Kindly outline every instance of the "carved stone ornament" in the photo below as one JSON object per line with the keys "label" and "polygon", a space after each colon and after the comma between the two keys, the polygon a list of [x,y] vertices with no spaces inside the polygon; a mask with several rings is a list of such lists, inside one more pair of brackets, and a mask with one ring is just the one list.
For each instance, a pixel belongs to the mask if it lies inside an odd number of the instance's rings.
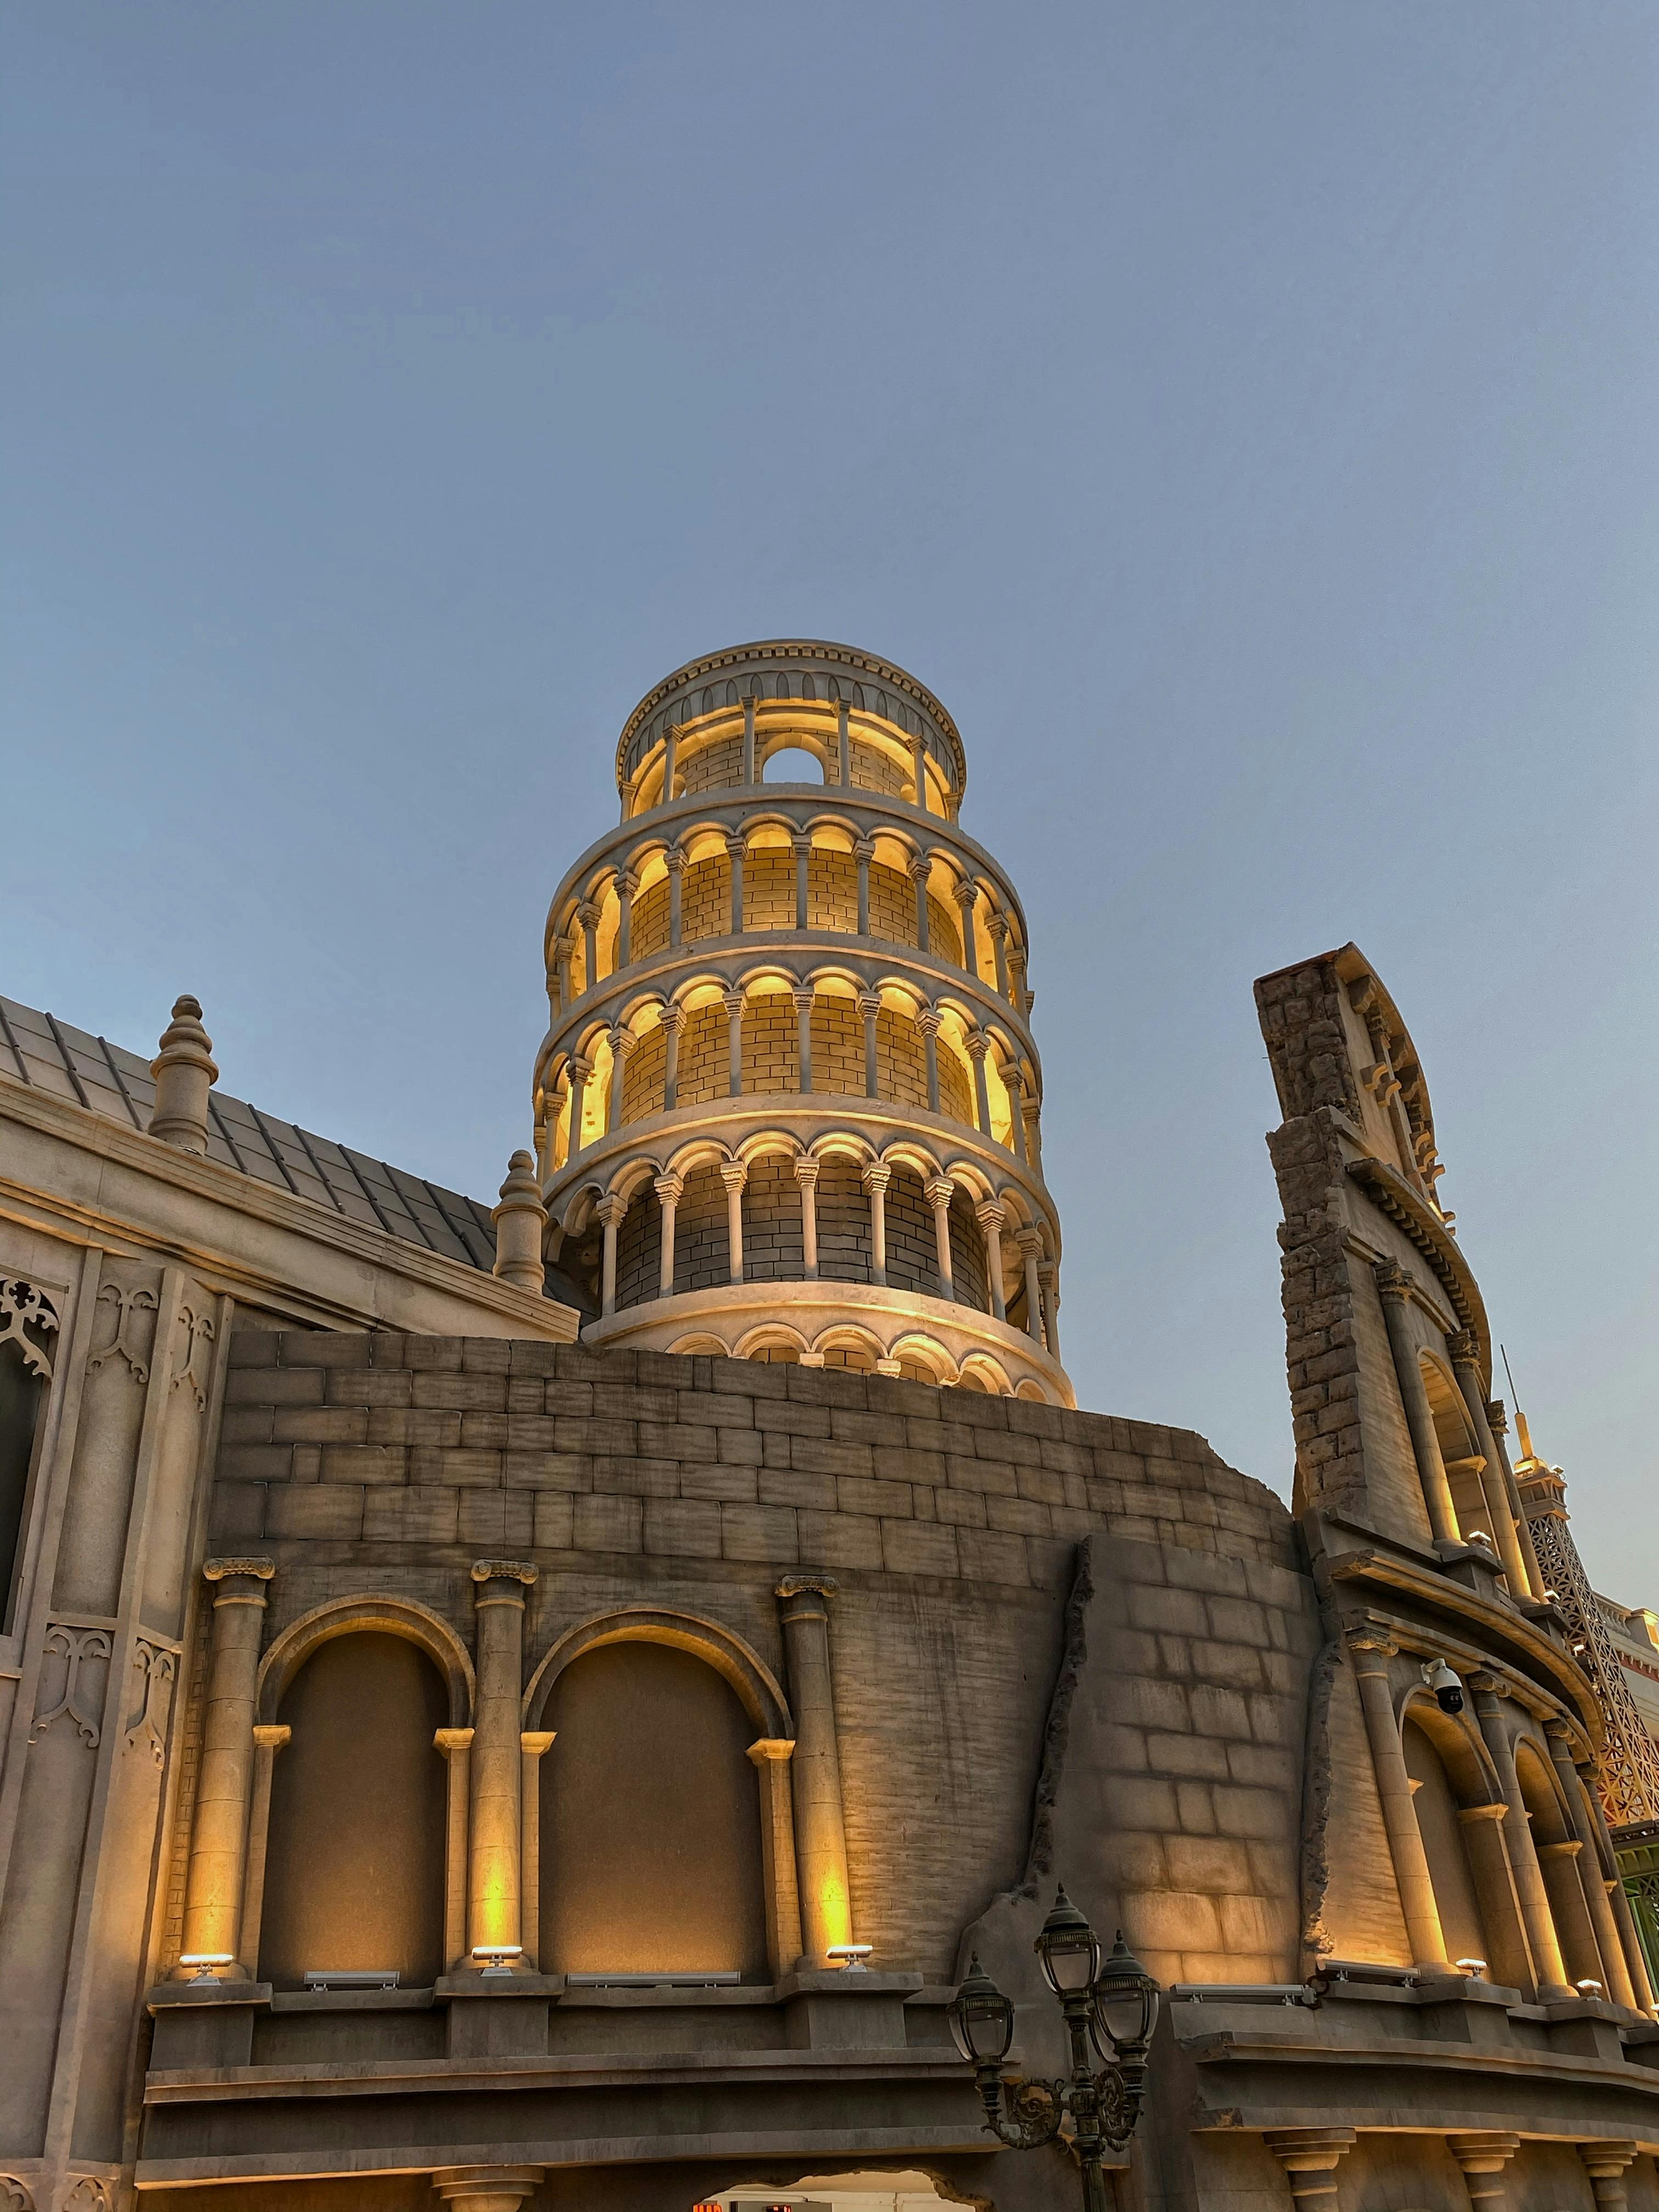
{"label": "carved stone ornament", "polygon": [[63,1684],[56,1703],[38,1709],[31,1732],[31,1741],[36,1741],[60,1717],[70,1718],[88,1748],[97,1747],[101,1736],[94,1712],[83,1710],[80,1703],[82,1664],[111,1659],[112,1646],[110,1631],[98,1627],[79,1627],[58,1621],[50,1625],[42,1646],[44,1655],[64,1661]]}
{"label": "carved stone ornament", "polygon": [[106,2181],[94,2176],[82,2176],[74,2184],[64,2198],[64,2212],[112,2212],[113,2199],[111,2185]]}
{"label": "carved stone ornament", "polygon": [[179,1323],[184,1340],[179,1347],[183,1356],[173,1376],[173,1387],[187,1384],[191,1387],[198,1412],[205,1410],[207,1401],[206,1376],[197,1373],[198,1348],[214,1340],[216,1328],[210,1316],[196,1313],[187,1306],[180,1307]]}
{"label": "carved stone ornament", "polygon": [[60,1325],[58,1311],[46,1295],[24,1279],[0,1278],[0,1346],[9,1340],[18,1345],[27,1370],[51,1381],[53,1369],[46,1350],[24,1332],[28,1328],[42,1334],[57,1332]]}
{"label": "carved stone ornament", "polygon": [[125,1740],[129,1749],[146,1751],[158,1769],[165,1764],[165,1741],[157,1712],[164,1722],[167,1700],[163,1698],[177,1677],[177,1656],[170,1648],[141,1637],[135,1639],[131,1666],[141,1680],[137,1707],[127,1724]]}
{"label": "carved stone ornament", "polygon": [[245,1556],[210,1559],[204,1563],[202,1571],[205,1579],[216,1583],[226,1577],[245,1576],[264,1581],[272,1579],[276,1571],[275,1559],[268,1557]]}
{"label": "carved stone ornament", "polygon": [[775,1588],[775,1596],[780,1600],[810,1592],[829,1598],[838,1594],[839,1584],[833,1577],[826,1573],[805,1572],[784,1577]]}
{"label": "carved stone ornament", "polygon": [[35,2212],[34,2200],[29,2189],[21,2179],[10,2174],[0,2173],[0,2212]]}
{"label": "carved stone ornament", "polygon": [[135,1316],[143,1312],[155,1313],[157,1301],[154,1293],[143,1286],[129,1290],[112,1282],[105,1284],[97,1294],[99,1304],[112,1304],[116,1309],[116,1331],[111,1340],[88,1359],[88,1373],[94,1372],[112,1358],[125,1361],[133,1381],[141,1385],[149,1382],[149,1343],[142,1345],[134,1338]]}
{"label": "carved stone ornament", "polygon": [[473,1582],[482,1584],[494,1579],[513,1580],[526,1585],[533,1584],[538,1577],[539,1569],[534,1563],[519,1559],[483,1559],[474,1562],[471,1572]]}

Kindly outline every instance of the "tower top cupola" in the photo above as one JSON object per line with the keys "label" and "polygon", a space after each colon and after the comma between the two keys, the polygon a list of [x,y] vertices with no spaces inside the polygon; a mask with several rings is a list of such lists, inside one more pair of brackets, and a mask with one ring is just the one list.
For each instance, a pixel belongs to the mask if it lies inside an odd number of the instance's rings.
{"label": "tower top cupola", "polygon": [[537,1173],[549,1215],[548,1252],[587,1300],[587,1341],[880,1371],[925,1382],[1072,1403],[1058,1349],[1060,1223],[1041,1168],[1041,1067],[1030,1028],[1025,920],[1014,887],[993,857],[959,827],[966,760],[956,723],[924,685],[890,662],[842,645],[779,639],[690,660],[648,692],[625,722],[616,752],[621,823],[576,861],[553,897],[544,939],[550,1021],[533,1073]]}

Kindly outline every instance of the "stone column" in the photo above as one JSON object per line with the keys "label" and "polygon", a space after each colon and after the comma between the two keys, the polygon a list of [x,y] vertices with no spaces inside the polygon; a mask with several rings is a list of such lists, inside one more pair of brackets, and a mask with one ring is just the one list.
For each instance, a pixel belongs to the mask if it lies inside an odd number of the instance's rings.
{"label": "stone column", "polygon": [[931,876],[931,861],[924,856],[918,856],[910,862],[908,872],[915,890],[915,922],[918,949],[925,954],[930,951],[927,885]]}
{"label": "stone column", "polygon": [[863,1022],[866,1095],[872,1099],[879,1097],[878,1037],[878,1024],[882,1002],[878,992],[866,991],[860,993],[856,1002]]}
{"label": "stone column", "polygon": [[1058,1362],[1060,1357],[1058,1326],[1058,1307],[1060,1301],[1057,1261],[1047,1261],[1040,1265],[1038,1272],[1042,1293],[1044,1335],[1049,1355]]}
{"label": "stone column", "polygon": [[810,1094],[813,1089],[811,1059],[811,1018],[816,994],[810,984],[793,988],[791,993],[798,1018],[799,1090],[802,1095]]}
{"label": "stone column", "polygon": [[790,1763],[796,1744],[789,1739],[762,1739],[748,1747],[747,1756],[757,1769],[761,1800],[761,1826],[769,1964],[775,1983],[789,1971],[803,1954]]}
{"label": "stone column", "polygon": [[1525,1992],[1534,1981],[1533,1962],[1521,1913],[1504,1831],[1510,1809],[1502,1799],[1492,1803],[1459,1806],[1456,1817],[1463,1833],[1469,1869],[1479,1906],[1487,1956],[1486,1980]]}
{"label": "stone column", "polygon": [[950,1239],[949,1211],[955,1188],[950,1177],[941,1176],[930,1179],[925,1186],[925,1194],[933,1210],[940,1297],[946,1301],[955,1302],[952,1256]]}
{"label": "stone column", "polygon": [[611,1316],[615,1310],[617,1259],[618,1233],[628,1211],[628,1200],[613,1193],[599,1200],[594,1211],[603,1227],[601,1281],[602,1317]]}
{"label": "stone column", "polygon": [[810,836],[796,835],[791,842],[795,860],[796,930],[803,932],[808,928],[809,897],[809,866],[811,842]]}
{"label": "stone column", "polygon": [[669,848],[665,856],[669,885],[669,939],[671,949],[680,949],[683,940],[683,880],[687,857],[683,848],[676,845]]}
{"label": "stone column", "polygon": [[927,811],[927,803],[924,741],[919,738],[912,738],[912,756],[914,803],[921,811]]}
{"label": "stone column", "polygon": [[1448,1352],[1480,1452],[1485,1460],[1479,1477],[1495,1540],[1511,1594],[1517,1600],[1533,1595],[1526,1561],[1522,1552],[1514,1512],[1486,1414],[1485,1394],[1480,1372],[1477,1340],[1472,1329],[1452,1333],[1446,1340]]}
{"label": "stone column", "polygon": [[575,1160],[582,1149],[582,1131],[586,1081],[594,1071],[592,1062],[584,1055],[574,1054],[569,1060],[570,1100],[570,1115],[566,1159],[568,1164]]}
{"label": "stone column", "polygon": [[665,1066],[664,1111],[672,1111],[677,1107],[679,1044],[687,1018],[685,1007],[672,1003],[662,1010],[659,1022],[665,1036]]}
{"label": "stone column", "polygon": [[654,1180],[653,1188],[660,1206],[660,1240],[659,1295],[665,1297],[672,1295],[674,1279],[676,1208],[684,1191],[684,1180],[678,1174],[666,1173]]}
{"label": "stone column", "polygon": [[533,1154],[520,1149],[510,1157],[508,1173],[500,1189],[500,1200],[491,1217],[496,1231],[496,1256],[492,1273],[518,1288],[539,1295],[544,1285],[543,1243],[548,1217],[540,1190]]}
{"label": "stone column", "polygon": [[818,1272],[816,1201],[816,1187],[820,1170],[820,1163],[815,1158],[800,1155],[793,1163],[794,1176],[799,1188],[802,1213],[803,1269],[805,1279],[817,1279]]}
{"label": "stone column", "polygon": [[472,1753],[471,1844],[469,1864],[469,1940],[471,1948],[520,1944],[520,1726],[525,1589],[538,1578],[538,1570],[532,1562],[486,1559],[472,1565],[477,1621],[477,1681]]}
{"label": "stone column", "polygon": [[1040,1102],[1035,1095],[1022,1097],[1020,1111],[1024,1131],[1027,1162],[1039,1177],[1042,1174],[1040,1117]]}
{"label": "stone column", "polygon": [[1504,2212],[1508,2201],[1503,2170],[1520,2148],[1519,2134],[1493,2131],[1480,2131],[1447,2136],[1447,2148],[1463,2173],[1473,2212]]}
{"label": "stone column", "polygon": [[174,1147],[198,1156],[205,1156],[208,1144],[210,1090],[219,1073],[211,1057],[211,1041],[202,1024],[200,1003],[187,994],[175,1000],[171,1023],[159,1041],[159,1051],[149,1069],[155,1084],[155,1097],[149,1126],[149,1133]]}
{"label": "stone column", "polygon": [[1625,2212],[1628,2199],[1623,2174],[1639,2154],[1639,2146],[1633,2141],[1579,2142],[1577,2151],[1590,2181],[1598,2212]]}
{"label": "stone column", "polygon": [[1012,1149],[1022,1164],[1027,1164],[1024,1123],[1022,1108],[1024,1078],[1018,1063],[1011,1062],[1003,1073],[1003,1080],[1010,1099]]}
{"label": "stone column", "polygon": [[607,1131],[613,1134],[622,1127],[626,1064],[636,1047],[637,1040],[631,1030],[618,1025],[609,1033],[612,1055],[612,1073],[607,1106]]}
{"label": "stone column", "polygon": [[1462,1549],[1462,1540],[1407,1312],[1413,1281],[1410,1272],[1393,1261],[1378,1263],[1373,1270],[1382,1307],[1395,1373],[1435,1544],[1450,1549]]}
{"label": "stone column", "polygon": [[730,864],[731,888],[730,933],[735,936],[744,933],[744,874],[745,841],[740,835],[731,835],[725,839],[725,847]]}
{"label": "stone column", "polygon": [[1413,1794],[1394,1710],[1388,1663],[1399,1647],[1382,1631],[1361,1630],[1348,1632],[1347,1645],[1357,1682],[1382,1815],[1413,1959],[1421,1972],[1444,1972],[1449,1962],[1426,1856],[1413,1805]]}
{"label": "stone column", "polygon": [[744,714],[741,775],[744,786],[751,787],[756,781],[756,719],[757,700],[752,695],[742,702]]}
{"label": "stone column", "polygon": [[963,953],[963,965],[969,976],[978,979],[978,960],[975,923],[975,911],[978,896],[977,885],[971,881],[964,881],[957,884],[954,896],[959,910]]}
{"label": "stone column", "polygon": [[844,1822],[830,1652],[828,1601],[839,1587],[829,1575],[787,1576],[777,1586],[796,1731],[792,1767],[796,1849],[805,1954],[814,1966],[823,1966],[829,1948],[852,1941]]}
{"label": "stone column", "polygon": [[1293,2203],[1300,2212],[1335,2212],[1337,2191],[1335,2167],[1357,2141],[1357,2131],[1350,2126],[1280,2129],[1264,2131],[1263,2140],[1286,2173]]}
{"label": "stone column", "polygon": [[475,1732],[471,1727],[445,1727],[434,1731],[434,1743],[447,1764],[445,1917],[444,1957],[452,1970],[464,1963],[466,1939],[466,1911],[469,1881],[469,1815],[471,1749]]}
{"label": "stone column", "polygon": [[929,1110],[936,1115],[940,1113],[939,1086],[937,1042],[943,1018],[933,1008],[924,1007],[915,1018],[923,1041],[926,1082]]}
{"label": "stone column", "polygon": [[555,1730],[520,1733],[521,1881],[521,1942],[526,1963],[532,1972],[540,1972],[539,1768],[541,1760],[556,1739]]}
{"label": "stone column", "polygon": [[1573,1760],[1569,1729],[1563,1721],[1546,1721],[1545,1731],[1559,1784],[1568,1807],[1572,1828],[1583,1847],[1577,1860],[1577,1870],[1602,1963],[1607,1995],[1613,2002],[1639,2010],[1647,2010],[1650,2000],[1644,1982],[1638,1990],[1611,1898],[1595,1814],[1583,1781]]}
{"label": "stone column", "polygon": [[631,937],[633,898],[639,890],[639,877],[629,868],[618,874],[617,880],[619,914],[616,966],[619,970],[628,968],[632,962]]}
{"label": "stone column", "polygon": [[746,1165],[741,1162],[722,1164],[720,1171],[727,1195],[729,1278],[733,1284],[742,1283],[744,1277],[742,1195],[746,1182]]}
{"label": "stone column", "polygon": [[877,1286],[884,1286],[886,1282],[886,1243],[884,1210],[885,1194],[890,1182],[892,1169],[884,1164],[872,1163],[863,1170],[861,1180],[869,1200],[872,1228],[872,1280]]}
{"label": "stone column", "polygon": [[291,1740],[292,1729],[285,1724],[257,1724],[252,1728],[253,1767],[246,1866],[240,1919],[239,1956],[245,1973],[257,1979],[268,1847],[270,1808],[276,1755]]}
{"label": "stone column", "polygon": [[532,2166],[481,2166],[434,2169],[431,2177],[434,2189],[445,2203],[457,2208],[457,2212],[516,2212],[542,2180],[544,2169]]}
{"label": "stone column", "polygon": [[555,956],[560,1011],[567,1009],[572,1004],[571,967],[573,947],[569,936],[562,934],[555,940]]}
{"label": "stone column", "polygon": [[856,866],[857,886],[857,934],[862,939],[871,935],[869,868],[875,852],[873,842],[866,838],[861,838],[855,842],[854,849]]}
{"label": "stone column", "polygon": [[987,929],[993,944],[998,994],[1006,1001],[1010,999],[1007,947],[1008,926],[1006,915],[999,910],[993,910],[988,918]]}
{"label": "stone column", "polygon": [[851,775],[849,718],[850,702],[845,699],[838,702],[837,726],[837,756],[838,781],[844,789],[851,787]]}
{"label": "stone column", "polygon": [[975,1218],[983,1233],[988,1290],[994,1317],[1006,1322],[1006,1316],[1002,1276],[1000,1235],[1006,1220],[1006,1210],[1000,1201],[986,1200],[975,1206]]}
{"label": "stone column", "polygon": [[1577,1837],[1540,1843],[1534,1835],[1534,1841],[1565,1967],[1574,1989],[1582,1994],[1583,1979],[1595,1984],[1595,1994],[1612,1998],[1611,1971],[1602,1958],[1578,1863],[1584,1846]]}
{"label": "stone column", "polygon": [[1481,1671],[1466,1678],[1474,1693],[1476,1718],[1497,1774],[1507,1812],[1504,1827],[1520,1911],[1533,1961],[1540,2002],[1571,2001],[1577,1994],[1567,1979],[1558,1935],[1516,1767],[1512,1745],[1499,1701],[1508,1692],[1498,1676]]}
{"label": "stone column", "polygon": [[976,1106],[976,1127],[987,1141],[992,1141],[992,1121],[986,1063],[990,1047],[989,1038],[984,1032],[976,1030],[968,1033],[964,1042],[974,1066]]}
{"label": "stone column", "polygon": [[677,764],[678,726],[670,725],[665,738],[662,791],[659,804],[665,805],[672,803]]}
{"label": "stone column", "polygon": [[1537,1556],[1528,1522],[1508,1453],[1506,1440],[1508,1425],[1505,1409],[1502,1401],[1492,1400],[1486,1404],[1487,1427],[1503,1475],[1516,1522],[1518,1539],[1528,1567],[1528,1588],[1535,1597],[1542,1601],[1547,1585]]}
{"label": "stone column", "polygon": [[242,1902],[255,1748],[252,1733],[267,1585],[276,1570],[270,1558],[209,1559],[202,1571],[215,1588],[209,1678],[187,1877],[182,1952],[191,1956],[235,1956],[240,1952],[238,1921]]}
{"label": "stone column", "polygon": [[1008,951],[1008,962],[1010,972],[1010,1003],[1023,1020],[1029,1021],[1034,995],[1026,986],[1027,957],[1024,948],[1016,943],[1011,943]]}
{"label": "stone column", "polygon": [[742,1095],[742,1024],[745,1002],[744,994],[741,990],[729,990],[721,997],[728,1019],[728,1095],[735,1098]]}
{"label": "stone column", "polygon": [[1043,1341],[1042,1314],[1039,1269],[1043,1247],[1042,1231],[1029,1228],[1019,1231],[1016,1240],[1023,1261],[1027,1314],[1027,1332],[1040,1346]]}
{"label": "stone column", "polygon": [[600,910],[592,902],[585,901],[578,907],[577,918],[583,932],[585,958],[585,989],[590,991],[596,988],[599,981],[597,934]]}

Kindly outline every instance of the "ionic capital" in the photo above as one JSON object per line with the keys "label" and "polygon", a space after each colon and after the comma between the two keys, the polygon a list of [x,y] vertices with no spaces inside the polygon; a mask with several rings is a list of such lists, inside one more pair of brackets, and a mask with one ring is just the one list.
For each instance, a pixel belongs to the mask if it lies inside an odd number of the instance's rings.
{"label": "ionic capital", "polygon": [[1350,1652],[1357,1657],[1366,1657],[1383,1662],[1397,1654],[1400,1649],[1397,1640],[1387,1629],[1379,1626],[1366,1626],[1348,1629],[1346,1638]]}
{"label": "ionic capital", "polygon": [[538,1578],[539,1568],[532,1562],[520,1559],[495,1559],[474,1561],[470,1575],[475,1584],[483,1586],[493,1581],[512,1581],[526,1586],[532,1585]]}
{"label": "ionic capital", "polygon": [[874,840],[867,836],[861,836],[855,840],[853,849],[855,860],[867,864],[873,860],[877,848]]}
{"label": "ionic capital", "polygon": [[275,1560],[265,1557],[228,1557],[207,1559],[204,1564],[202,1571],[204,1577],[213,1583],[228,1577],[252,1577],[263,1583],[270,1581],[277,1571]]}
{"label": "ionic capital", "polygon": [[782,1600],[813,1592],[829,1600],[838,1593],[839,1583],[827,1573],[808,1571],[783,1577],[775,1587],[775,1598]]}
{"label": "ionic capital", "polygon": [[684,1183],[683,1176],[670,1172],[653,1179],[653,1188],[660,1203],[665,1207],[676,1206],[684,1194]]}

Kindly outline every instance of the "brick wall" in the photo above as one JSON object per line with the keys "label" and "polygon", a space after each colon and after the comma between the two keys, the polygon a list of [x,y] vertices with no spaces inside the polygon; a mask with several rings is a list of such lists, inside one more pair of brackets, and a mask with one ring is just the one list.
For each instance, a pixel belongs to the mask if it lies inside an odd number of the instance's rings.
{"label": "brick wall", "polygon": [[958,1301],[989,1310],[988,1284],[982,1233],[975,1218],[973,1202],[959,1188],[951,1199],[948,1216],[955,1293]]}
{"label": "brick wall", "polygon": [[730,1281],[727,1194],[716,1166],[697,1166],[685,1176],[684,1192],[676,1211],[674,1290],[679,1293],[715,1286]]}
{"label": "brick wall", "polygon": [[793,1161],[779,1157],[757,1158],[750,1164],[743,1197],[744,1273],[746,1280],[800,1280],[804,1276],[801,1194],[793,1175]]}
{"label": "brick wall", "polygon": [[[796,863],[793,851],[769,848],[749,854],[744,862],[744,920],[750,931],[794,930],[796,916]],[[723,854],[702,859],[684,870],[682,879],[682,939],[687,945],[731,933],[730,862]],[[808,918],[811,929],[855,933],[857,920],[857,864],[849,854],[816,851],[808,857]],[[906,874],[879,863],[870,864],[870,921],[872,937],[913,948],[916,942],[915,890]],[[653,884],[635,900],[629,932],[632,956],[639,961],[666,949],[670,935],[670,886],[665,879]],[[957,916],[945,902],[929,895],[930,947],[943,959],[961,963],[961,937]]]}
{"label": "brick wall", "polygon": [[319,1602],[368,1591],[417,1599],[473,1639],[472,1559],[527,1554],[540,1566],[526,1617],[527,1668],[572,1626],[624,1604],[674,1607],[719,1620],[787,1677],[772,1589],[781,1571],[805,1564],[835,1571],[831,1639],[855,1920],[884,1959],[948,1975],[961,1929],[1027,1866],[1033,1797],[1060,1663],[1078,1539],[1096,1531],[1096,1650],[1069,1721],[1076,1846],[1111,1875],[1132,1940],[1168,1948],[1152,1917],[1163,1889],[1191,1899],[1181,1954],[1273,1958],[1281,1904],[1295,1890],[1296,1703],[1304,1680],[1301,1630],[1282,1626],[1307,1600],[1285,1509],[1188,1431],[854,1373],[538,1344],[289,1332],[235,1336],[210,1523],[215,1547],[274,1556],[268,1638]]}
{"label": "brick wall", "polygon": [[890,1288],[911,1290],[935,1297],[941,1294],[932,1209],[926,1199],[921,1178],[912,1169],[900,1164],[894,1169],[885,1201],[886,1278]]}

